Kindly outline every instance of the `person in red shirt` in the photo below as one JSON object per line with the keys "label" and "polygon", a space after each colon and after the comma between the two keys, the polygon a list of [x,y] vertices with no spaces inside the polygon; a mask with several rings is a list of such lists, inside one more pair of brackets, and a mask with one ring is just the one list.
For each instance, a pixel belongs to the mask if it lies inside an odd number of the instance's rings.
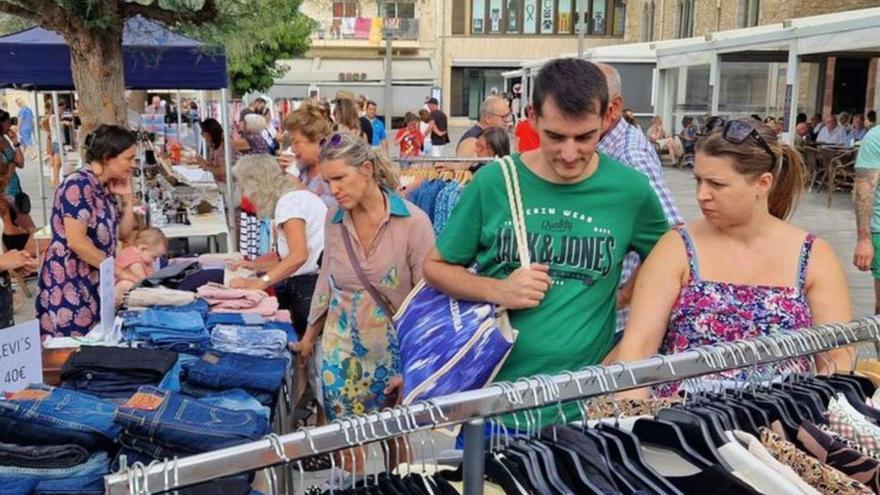
{"label": "person in red shirt", "polygon": [[[529,119],[525,118],[518,123],[515,129],[515,135],[517,139],[517,151],[521,153],[539,148],[540,144],[540,137]],[[531,104],[526,109],[526,115],[528,115],[531,109]]]}
{"label": "person in red shirt", "polygon": [[411,112],[405,113],[405,127],[398,130],[395,137],[395,143],[400,146],[400,158],[411,158],[419,156],[425,138],[419,130],[419,120],[417,116]]}

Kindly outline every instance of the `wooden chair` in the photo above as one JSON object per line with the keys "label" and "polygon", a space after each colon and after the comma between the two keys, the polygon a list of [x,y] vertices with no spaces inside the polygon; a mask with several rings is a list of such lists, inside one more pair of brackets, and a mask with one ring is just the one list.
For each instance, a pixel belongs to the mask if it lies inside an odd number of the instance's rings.
{"label": "wooden chair", "polygon": [[832,204],[834,192],[840,190],[853,192],[855,180],[855,162],[856,152],[853,150],[846,150],[842,151],[837,151],[830,159],[828,171],[829,176],[828,179],[828,209]]}

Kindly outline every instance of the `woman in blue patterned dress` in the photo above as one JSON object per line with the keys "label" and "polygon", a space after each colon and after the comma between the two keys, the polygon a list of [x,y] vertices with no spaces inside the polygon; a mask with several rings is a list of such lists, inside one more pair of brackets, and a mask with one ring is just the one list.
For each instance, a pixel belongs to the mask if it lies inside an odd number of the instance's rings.
{"label": "woman in blue patterned dress", "polygon": [[45,256],[38,282],[39,293],[36,302],[36,316],[39,321],[42,336],[84,336],[99,320],[99,266],[107,258],[115,255],[118,238],[127,238],[132,232],[135,225],[131,179],[135,155],[135,136],[128,130],[120,126],[101,125],[85,139],[87,167],[70,174],[56,191],[51,219],[52,239]]}

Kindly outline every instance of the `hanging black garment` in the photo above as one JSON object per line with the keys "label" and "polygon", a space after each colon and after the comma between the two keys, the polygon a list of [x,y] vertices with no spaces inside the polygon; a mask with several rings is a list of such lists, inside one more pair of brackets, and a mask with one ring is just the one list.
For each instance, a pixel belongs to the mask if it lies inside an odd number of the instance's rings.
{"label": "hanging black garment", "polygon": [[682,493],[689,494],[734,495],[762,495],[747,484],[729,473],[719,466],[715,465],[692,476],[674,477],[667,477],[667,480],[679,489]]}

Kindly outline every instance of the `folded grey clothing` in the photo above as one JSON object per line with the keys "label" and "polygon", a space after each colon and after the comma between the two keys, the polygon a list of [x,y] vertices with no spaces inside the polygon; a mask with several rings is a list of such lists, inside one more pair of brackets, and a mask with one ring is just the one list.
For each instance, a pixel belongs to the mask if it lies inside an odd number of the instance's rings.
{"label": "folded grey clothing", "polygon": [[194,302],[196,295],[192,292],[176,290],[158,287],[152,288],[137,288],[128,293],[126,303],[130,307],[169,306],[182,306]]}

